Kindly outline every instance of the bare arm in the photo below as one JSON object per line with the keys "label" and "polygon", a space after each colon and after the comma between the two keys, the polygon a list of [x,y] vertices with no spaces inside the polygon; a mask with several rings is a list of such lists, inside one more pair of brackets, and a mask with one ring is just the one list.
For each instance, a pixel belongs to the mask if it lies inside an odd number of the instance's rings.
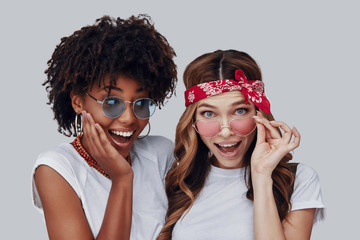
{"label": "bare arm", "polygon": [[[92,139],[94,146],[97,146],[95,153],[96,159],[103,168],[111,177],[112,183],[106,208],[102,224],[100,230],[96,239],[129,239],[131,226],[132,206],[133,172],[131,168],[124,158],[114,149],[110,146],[102,129],[93,122],[92,118],[88,119],[84,119],[84,133]],[[35,173],[35,182],[43,207],[48,233],[50,239],[94,239],[93,235],[83,210],[81,201],[75,192],[65,179],[53,169],[47,166],[43,165],[38,167]]]}
{"label": "bare arm", "polygon": [[286,218],[282,223],[286,239],[291,240],[297,240],[310,239],[311,235],[312,228],[316,209],[312,208],[310,209],[305,209],[293,211],[289,212],[289,213]]}
{"label": "bare arm", "polygon": [[[258,133],[256,146],[253,153],[251,161],[252,165],[251,169],[254,192],[254,233],[255,239],[262,240],[271,239],[282,240],[280,239],[295,240],[301,240],[310,239],[315,210],[311,209],[300,210],[289,213],[282,224],[280,220],[275,202],[273,191],[273,182],[271,176],[272,172],[283,157],[289,152],[299,146],[300,140],[300,135],[295,128],[291,129],[285,124],[281,122],[270,122],[264,118],[260,114],[256,117]],[[284,131],[283,137],[277,132],[275,127],[281,127]]]}
{"label": "bare arm", "polygon": [[63,177],[50,167],[42,165],[37,168],[35,175],[35,184],[41,200],[43,208],[49,239],[57,240],[58,239],[94,239],[82,208],[81,202],[76,193]]}
{"label": "bare arm", "polygon": [[281,224],[272,189],[272,179],[264,179],[262,180],[258,179],[254,185],[254,231],[255,239],[259,239],[263,240],[268,239],[274,239],[278,240],[282,239],[291,240],[305,240],[310,239],[313,223],[315,213],[315,209],[303,209],[289,212],[285,219]]}
{"label": "bare arm", "polygon": [[[35,175],[35,182],[43,207],[48,234],[50,239],[94,239],[93,235],[83,210],[81,202],[76,193],[63,177],[53,169],[44,165],[42,165],[37,168]],[[132,197],[132,180],[130,179],[121,183],[112,184],[102,226],[96,239],[128,239],[130,233]]]}

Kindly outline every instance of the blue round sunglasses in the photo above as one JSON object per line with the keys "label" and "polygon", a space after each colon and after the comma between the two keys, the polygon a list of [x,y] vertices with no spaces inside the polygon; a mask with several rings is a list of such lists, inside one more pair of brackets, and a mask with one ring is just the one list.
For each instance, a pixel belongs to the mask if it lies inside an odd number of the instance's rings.
{"label": "blue round sunglasses", "polygon": [[134,113],[137,118],[142,119],[147,119],[151,117],[154,113],[156,108],[156,104],[155,103],[152,99],[148,98],[140,98],[132,102],[133,101],[126,101],[119,97],[114,96],[110,96],[106,97],[103,101],[101,101],[92,96],[86,92],[85,92],[88,96],[97,102],[102,104],[102,108],[104,115],[108,117],[109,118],[116,118],[120,116],[124,111],[126,107],[126,103],[128,103],[132,104],[132,108]]}

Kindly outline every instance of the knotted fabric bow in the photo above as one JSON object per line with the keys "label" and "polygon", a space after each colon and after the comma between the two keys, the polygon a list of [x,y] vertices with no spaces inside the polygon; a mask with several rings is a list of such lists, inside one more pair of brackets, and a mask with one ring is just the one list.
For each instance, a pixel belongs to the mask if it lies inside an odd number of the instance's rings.
{"label": "knotted fabric bow", "polygon": [[237,90],[242,92],[244,96],[245,100],[245,104],[248,104],[248,99],[257,107],[262,111],[270,114],[270,103],[265,96],[264,91],[264,82],[257,80],[252,80],[248,81],[243,71],[241,70],[235,70],[235,80],[228,79],[209,82],[199,84],[194,86],[190,88],[185,91],[185,106],[205,98],[217,95],[223,93]]}

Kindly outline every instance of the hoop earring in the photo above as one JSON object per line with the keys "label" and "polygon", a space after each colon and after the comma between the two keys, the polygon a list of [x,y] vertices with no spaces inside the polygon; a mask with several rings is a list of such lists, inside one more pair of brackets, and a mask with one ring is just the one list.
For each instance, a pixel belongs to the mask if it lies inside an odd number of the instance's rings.
{"label": "hoop earring", "polygon": [[136,138],[141,140],[146,138],[149,134],[151,129],[150,122],[147,123],[148,127],[148,131],[146,135],[144,136],[143,136]]}
{"label": "hoop earring", "polygon": [[81,136],[83,133],[83,123],[82,125],[83,121],[82,116],[81,114],[76,114],[75,118],[74,127],[76,137]]}

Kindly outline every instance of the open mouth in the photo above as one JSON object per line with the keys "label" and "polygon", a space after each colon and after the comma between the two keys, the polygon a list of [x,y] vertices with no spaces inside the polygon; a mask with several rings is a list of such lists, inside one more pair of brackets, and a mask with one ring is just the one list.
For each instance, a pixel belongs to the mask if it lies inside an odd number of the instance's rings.
{"label": "open mouth", "polygon": [[109,130],[109,132],[111,136],[116,143],[125,143],[129,141],[130,141],[131,138],[135,131],[136,130],[126,132],[111,130]]}
{"label": "open mouth", "polygon": [[235,151],[236,151],[239,146],[241,142],[236,142],[238,143],[226,144],[216,144],[215,142],[215,144],[221,152],[226,153],[231,153]]}

